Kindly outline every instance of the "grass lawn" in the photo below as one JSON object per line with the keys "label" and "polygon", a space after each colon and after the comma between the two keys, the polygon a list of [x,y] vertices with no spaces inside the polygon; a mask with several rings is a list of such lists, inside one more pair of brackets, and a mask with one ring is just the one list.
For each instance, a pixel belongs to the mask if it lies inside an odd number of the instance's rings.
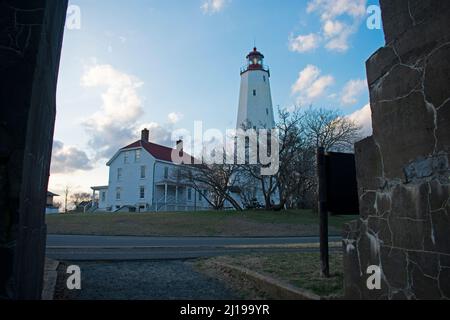
{"label": "grass lawn", "polygon": [[204,272],[217,277],[244,291],[251,298],[264,298],[263,293],[252,293],[252,288],[243,286],[243,282],[236,279],[230,279],[228,275],[222,273],[214,262],[220,262],[246,268],[258,273],[263,274],[290,284],[296,287],[307,290],[323,297],[332,297],[337,298],[343,296],[343,269],[342,254],[337,252],[330,252],[330,278],[322,278],[320,274],[320,253],[287,253],[239,255],[218,257],[197,262],[197,268]]}
{"label": "grass lawn", "polygon": [[[266,211],[248,211],[243,213],[233,212],[184,212],[162,213],[112,213],[47,215],[46,219],[49,234],[101,235],[155,236],[311,236],[318,235],[319,231],[317,215],[308,210],[295,210],[278,212]],[[343,224],[355,219],[355,216],[333,216],[329,218],[330,228],[330,234],[340,235]]]}

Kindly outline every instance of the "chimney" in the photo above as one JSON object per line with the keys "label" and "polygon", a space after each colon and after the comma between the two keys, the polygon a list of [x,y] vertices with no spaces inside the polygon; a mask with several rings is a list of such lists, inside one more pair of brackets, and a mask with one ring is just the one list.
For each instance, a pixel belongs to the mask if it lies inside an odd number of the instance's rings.
{"label": "chimney", "polygon": [[181,139],[176,142],[176,147],[179,152],[180,156],[183,156],[184,152],[183,147],[183,140]]}
{"label": "chimney", "polygon": [[145,142],[149,142],[149,130],[145,128],[145,129],[142,130],[141,135],[141,140]]}

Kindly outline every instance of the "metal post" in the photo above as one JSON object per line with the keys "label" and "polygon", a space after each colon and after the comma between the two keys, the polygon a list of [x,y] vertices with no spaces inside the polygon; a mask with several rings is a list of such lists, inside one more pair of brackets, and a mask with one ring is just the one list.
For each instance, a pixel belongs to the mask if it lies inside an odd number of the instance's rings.
{"label": "metal post", "polygon": [[317,164],[318,186],[318,207],[320,219],[320,248],[321,270],[322,276],[329,277],[329,259],[328,236],[328,222],[327,199],[326,172],[326,160],[325,151],[323,147],[317,149]]}

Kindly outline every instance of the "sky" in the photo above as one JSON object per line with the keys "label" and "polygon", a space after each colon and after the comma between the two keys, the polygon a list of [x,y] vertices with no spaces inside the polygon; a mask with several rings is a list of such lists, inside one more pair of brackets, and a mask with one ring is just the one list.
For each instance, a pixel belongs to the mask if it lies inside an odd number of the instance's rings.
{"label": "sky", "polygon": [[379,29],[371,30],[366,25],[368,6],[378,4],[377,0],[118,0],[71,0],[65,32],[61,61],[57,97],[57,113],[49,190],[59,193],[68,185],[72,191],[90,191],[91,186],[108,185],[107,162],[117,150],[139,139],[141,128],[150,128],[152,141],[173,147],[172,132],[181,129],[194,131],[194,121],[202,121],[204,129],[218,129],[223,132],[236,126],[240,80],[240,69],[245,63],[245,57],[255,45],[265,56],[265,64],[270,66],[273,108],[303,108],[311,105],[339,110],[362,125],[366,135],[370,135],[370,111],[365,66],[365,62],[384,42],[383,30]]}

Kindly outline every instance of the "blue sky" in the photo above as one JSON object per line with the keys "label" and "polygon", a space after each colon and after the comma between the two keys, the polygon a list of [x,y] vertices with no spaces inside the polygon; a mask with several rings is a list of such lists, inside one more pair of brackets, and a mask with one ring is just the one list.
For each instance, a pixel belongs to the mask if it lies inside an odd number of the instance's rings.
{"label": "blue sky", "polygon": [[77,190],[89,190],[89,186],[107,184],[107,159],[118,148],[137,139],[139,129],[145,126],[152,129],[152,139],[159,143],[170,144],[169,134],[175,129],[184,128],[192,131],[194,121],[202,120],[205,128],[229,129],[234,127],[236,123],[240,77],[239,71],[254,43],[266,57],[265,62],[271,69],[271,82],[274,107],[292,107],[297,104],[341,109],[344,114],[350,115],[356,112],[356,119],[367,122],[367,112],[359,111],[369,102],[364,63],[370,55],[385,43],[382,30],[369,30],[366,26],[366,16],[364,8],[379,1],[353,0],[131,0],[70,0],[81,9],[81,29],[66,30],[61,63],[57,104],[58,108],[50,188],[59,193],[66,184]]}

